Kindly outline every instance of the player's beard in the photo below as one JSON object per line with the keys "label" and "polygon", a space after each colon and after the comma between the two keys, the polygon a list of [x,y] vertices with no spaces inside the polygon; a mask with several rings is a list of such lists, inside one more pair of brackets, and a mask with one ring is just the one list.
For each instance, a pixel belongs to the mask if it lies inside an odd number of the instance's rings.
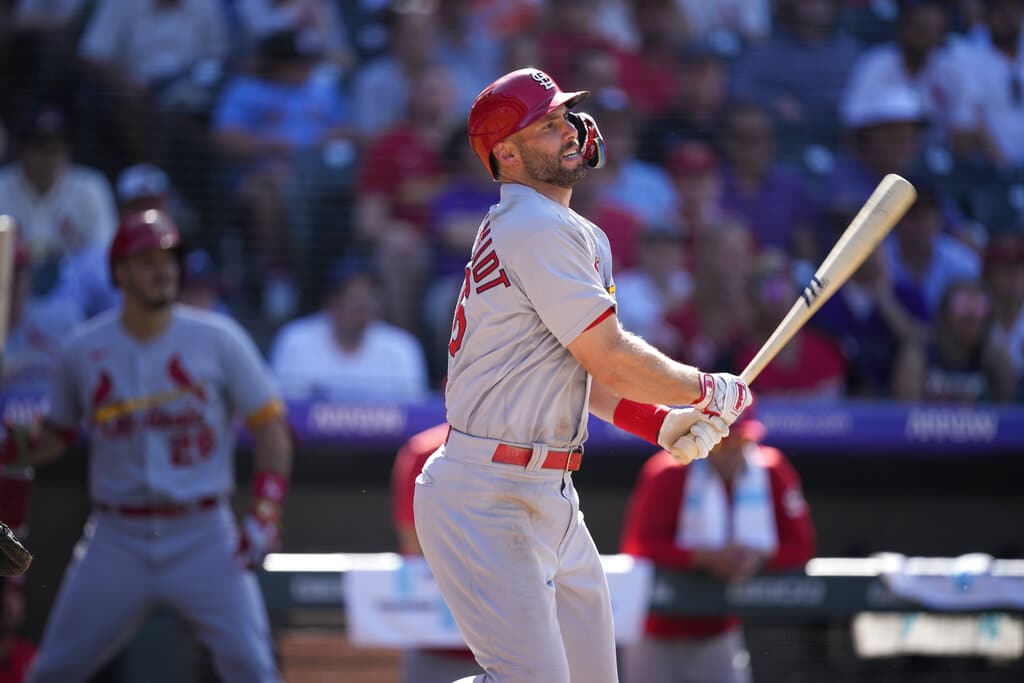
{"label": "player's beard", "polygon": [[570,188],[586,176],[588,168],[587,163],[580,163],[576,168],[567,168],[563,166],[561,154],[572,150],[568,149],[561,151],[558,156],[549,156],[540,154],[529,149],[524,145],[519,145],[519,151],[527,174],[535,180],[559,187]]}

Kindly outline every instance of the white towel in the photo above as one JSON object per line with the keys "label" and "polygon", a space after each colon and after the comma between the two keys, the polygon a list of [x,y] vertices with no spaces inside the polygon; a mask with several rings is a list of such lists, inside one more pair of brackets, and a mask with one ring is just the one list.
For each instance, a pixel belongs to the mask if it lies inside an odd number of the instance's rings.
{"label": "white towel", "polygon": [[757,459],[757,444],[748,444],[744,452],[745,463],[733,484],[732,507],[730,511],[725,485],[717,471],[707,459],[694,461],[690,464],[680,509],[676,537],[677,547],[690,549],[723,547],[731,542],[772,555],[778,546],[778,539],[768,472]]}

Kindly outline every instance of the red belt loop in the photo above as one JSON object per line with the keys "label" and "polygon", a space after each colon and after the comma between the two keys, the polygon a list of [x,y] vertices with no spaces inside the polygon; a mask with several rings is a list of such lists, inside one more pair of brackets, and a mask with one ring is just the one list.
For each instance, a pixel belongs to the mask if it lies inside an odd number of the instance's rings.
{"label": "red belt loop", "polygon": [[[547,457],[541,465],[542,469],[557,469],[571,472],[580,470],[583,453],[583,448],[581,446],[569,451],[548,451]],[[492,456],[492,462],[517,465],[524,467],[528,465],[533,456],[533,448],[515,446],[507,444],[498,444]]]}

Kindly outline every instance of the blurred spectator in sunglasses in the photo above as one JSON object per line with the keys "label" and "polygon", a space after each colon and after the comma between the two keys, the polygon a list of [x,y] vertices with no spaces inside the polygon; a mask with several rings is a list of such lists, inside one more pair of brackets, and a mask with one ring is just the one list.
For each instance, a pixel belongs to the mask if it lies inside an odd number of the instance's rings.
{"label": "blurred spectator in sunglasses", "polygon": [[[812,319],[810,324],[829,335],[838,342],[847,362],[847,396],[884,398],[891,395],[894,361],[904,344],[918,344],[924,341],[931,325],[929,310],[921,289],[912,283],[892,278],[883,250],[879,248],[872,251],[861,266]],[[832,242],[836,241],[852,219],[856,209],[837,209],[831,211]]]}
{"label": "blurred spectator in sunglasses", "polygon": [[897,399],[944,402],[970,405],[981,402],[1009,402],[1014,394],[1012,363],[1006,349],[992,342],[993,302],[979,281],[956,281],[949,286],[943,295],[930,343],[906,348],[898,361],[896,391]]}
{"label": "blurred spectator in sunglasses", "polygon": [[[837,398],[843,395],[845,388],[846,362],[837,344],[833,339],[813,328],[806,327],[800,330],[758,377],[759,395],[784,395],[793,397],[821,399]],[[754,327],[753,334],[737,356],[735,365],[738,371],[746,366],[792,306],[799,294],[789,261],[784,253],[776,250],[766,250],[759,258],[749,283],[749,292],[754,305]]]}
{"label": "blurred spectator in sunglasses", "polygon": [[993,312],[992,342],[1006,349],[1013,364],[1016,381],[1018,398],[1024,398],[1024,235],[1004,235],[993,239],[988,246],[985,257],[985,280],[992,298]]}

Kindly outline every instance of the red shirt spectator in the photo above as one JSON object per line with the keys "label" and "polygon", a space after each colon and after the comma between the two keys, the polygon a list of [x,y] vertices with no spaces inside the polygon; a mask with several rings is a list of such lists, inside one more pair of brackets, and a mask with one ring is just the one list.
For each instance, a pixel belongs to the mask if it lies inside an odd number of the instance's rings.
{"label": "red shirt spectator", "polygon": [[[778,571],[799,569],[814,555],[815,541],[813,526],[801,489],[799,476],[782,453],[759,443],[764,431],[763,425],[746,414],[733,426],[731,435],[721,442],[706,459],[681,466],[667,451],[659,451],[644,465],[627,507],[621,546],[623,552],[648,559],[661,569],[705,572],[723,582],[743,581],[761,570]],[[643,637],[624,651],[625,672],[629,680],[713,681],[731,683],[750,680],[749,659],[737,615],[702,617],[651,613],[647,617]]]}
{"label": "red shirt spectator", "polygon": [[443,164],[437,145],[427,141],[416,126],[401,124],[380,135],[372,142],[365,156],[366,161],[358,182],[358,192],[363,195],[374,195],[385,196],[391,208],[391,216],[406,222],[424,233],[428,228],[431,204],[441,187],[445,178]]}
{"label": "red shirt spectator", "polygon": [[[783,395],[810,397],[839,396],[843,393],[847,368],[846,360],[834,339],[813,329],[805,328],[792,339],[788,349],[775,358],[758,376],[758,393],[762,395]],[[743,368],[755,355],[764,341],[760,340],[746,345],[737,356],[736,368]]]}

